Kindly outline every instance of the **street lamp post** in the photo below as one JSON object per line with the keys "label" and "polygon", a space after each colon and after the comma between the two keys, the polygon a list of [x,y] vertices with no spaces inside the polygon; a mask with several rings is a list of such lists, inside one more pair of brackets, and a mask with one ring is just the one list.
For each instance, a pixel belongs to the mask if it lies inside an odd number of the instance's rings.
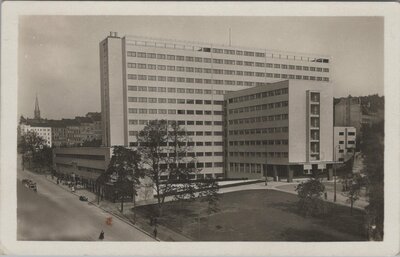
{"label": "street lamp post", "polygon": [[334,175],[333,173],[334,179],[334,202],[336,202],[336,197],[337,199],[336,194],[337,194],[336,191],[337,193],[336,188],[337,184],[336,183],[336,164],[335,166],[336,158],[336,149],[340,149],[340,145],[336,145],[338,146],[335,146],[334,153],[334,162],[333,167]]}

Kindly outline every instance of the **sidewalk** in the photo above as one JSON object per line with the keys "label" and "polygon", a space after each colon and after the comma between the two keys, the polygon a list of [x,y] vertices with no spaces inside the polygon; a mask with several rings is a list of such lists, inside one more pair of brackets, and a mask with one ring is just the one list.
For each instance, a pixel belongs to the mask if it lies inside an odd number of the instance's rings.
{"label": "sidewalk", "polygon": [[[342,192],[338,190],[336,196],[336,202],[332,201],[334,200],[334,192],[328,191],[327,192],[327,200],[324,201],[344,206],[350,207],[350,203],[347,202],[347,198]],[[283,185],[276,185],[272,184],[270,189],[288,193],[295,194],[297,195],[297,192],[295,190],[295,186],[299,183],[286,183]],[[353,208],[361,210],[365,210],[365,207],[369,204],[366,198],[361,197],[360,199],[355,202]]]}
{"label": "sidewalk", "polygon": [[[150,226],[149,222],[149,218],[145,218],[138,214],[136,216],[136,223],[134,220],[134,213],[132,210],[134,204],[131,202],[124,203],[124,211],[125,212],[121,213],[120,208],[121,203],[114,203],[104,200],[98,202],[97,196],[92,192],[85,189],[77,189],[74,193],[67,185],[57,184],[62,188],[68,191],[77,196],[84,196],[88,198],[88,203],[97,207],[126,223],[129,225],[134,227],[146,234],[154,238],[153,230],[154,232],[154,226]],[[187,237],[164,226],[157,224],[157,241],[191,241],[192,239]],[[51,182],[56,184],[56,178],[52,179],[50,176],[46,176],[46,179]],[[142,204],[150,204],[142,202]],[[136,206],[140,206],[137,203]]]}

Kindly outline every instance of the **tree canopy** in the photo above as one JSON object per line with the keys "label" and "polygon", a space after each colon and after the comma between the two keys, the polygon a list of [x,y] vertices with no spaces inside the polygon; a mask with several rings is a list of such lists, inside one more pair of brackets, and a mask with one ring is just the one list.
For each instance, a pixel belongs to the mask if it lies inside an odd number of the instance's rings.
{"label": "tree canopy", "polygon": [[376,232],[374,235],[374,240],[383,240],[384,212],[384,122],[383,122],[369,126],[362,127],[362,136],[360,144],[360,148],[364,158],[364,165],[363,172],[366,176],[367,189],[369,201],[369,205],[366,207],[369,223],[376,226]]}

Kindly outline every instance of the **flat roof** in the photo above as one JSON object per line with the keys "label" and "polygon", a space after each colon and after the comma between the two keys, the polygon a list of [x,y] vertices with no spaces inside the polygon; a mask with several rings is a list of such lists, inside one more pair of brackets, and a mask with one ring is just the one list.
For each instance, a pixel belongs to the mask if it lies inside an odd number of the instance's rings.
{"label": "flat roof", "polygon": [[[126,35],[122,37],[129,41],[133,41],[140,40],[152,42],[163,42],[163,43],[167,42],[173,44],[181,44],[185,46],[189,44],[192,47],[207,47],[214,48],[219,47],[230,50],[237,50],[238,47],[242,50],[247,50],[256,51],[264,53],[278,54],[291,55],[316,58],[323,58],[332,59],[332,57],[326,54],[310,53],[292,52],[272,49],[262,48],[245,47],[245,46],[232,45],[218,44],[206,42],[201,42],[181,40],[162,38],[153,37],[149,37],[134,35]],[[180,50],[191,50],[184,48]]]}

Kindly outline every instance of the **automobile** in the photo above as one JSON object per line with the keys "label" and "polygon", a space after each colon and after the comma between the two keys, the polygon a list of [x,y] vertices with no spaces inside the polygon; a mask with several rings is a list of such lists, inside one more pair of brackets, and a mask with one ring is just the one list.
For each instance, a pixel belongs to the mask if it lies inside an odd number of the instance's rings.
{"label": "automobile", "polygon": [[85,196],[80,196],[79,199],[81,201],[88,201],[88,198]]}
{"label": "automobile", "polygon": [[29,179],[22,179],[22,184],[27,184],[31,181]]}
{"label": "automobile", "polygon": [[33,191],[37,192],[37,187],[36,183],[30,183],[29,185],[29,189],[33,190]]}

